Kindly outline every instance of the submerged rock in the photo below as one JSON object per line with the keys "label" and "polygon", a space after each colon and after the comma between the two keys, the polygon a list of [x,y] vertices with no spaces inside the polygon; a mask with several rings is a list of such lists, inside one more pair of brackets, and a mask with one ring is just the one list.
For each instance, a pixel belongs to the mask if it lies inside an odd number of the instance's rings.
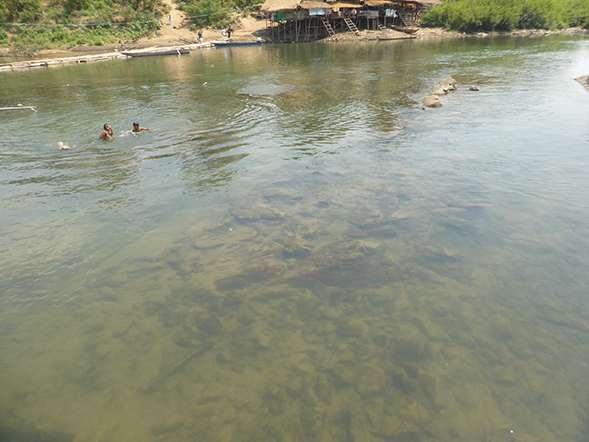
{"label": "submerged rock", "polygon": [[210,335],[216,335],[221,334],[224,330],[223,325],[215,313],[209,317],[203,320],[198,326],[199,330],[206,333]]}
{"label": "submerged rock", "polygon": [[179,430],[184,427],[185,421],[184,417],[180,415],[174,415],[162,422],[153,426],[152,429],[152,433],[156,436],[160,436],[166,434],[175,432]]}
{"label": "submerged rock", "polygon": [[456,80],[453,79],[453,77],[448,75],[443,79],[439,82],[439,85],[443,87],[445,89],[449,91],[455,91],[457,88],[457,84]]}
{"label": "submerged rock", "polygon": [[437,394],[436,385],[434,380],[431,375],[425,374],[419,374],[417,377],[419,384],[422,389],[433,403],[435,403]]}
{"label": "submerged rock", "polygon": [[355,376],[354,383],[356,390],[361,397],[366,398],[380,394],[383,392],[386,385],[386,378],[383,370],[377,367],[364,364],[354,371]]}
{"label": "submerged rock", "polygon": [[281,220],[284,214],[277,210],[264,204],[257,204],[250,207],[239,208],[232,210],[232,215],[237,219],[243,222],[253,222],[261,220]]}
{"label": "submerged rock", "polygon": [[424,107],[435,108],[439,108],[443,106],[437,95],[429,95],[431,96],[427,96],[424,100]]}
{"label": "submerged rock", "polygon": [[97,347],[95,351],[95,355],[99,358],[103,358],[111,352],[111,347],[106,344],[102,343],[97,346]]}
{"label": "submerged rock", "polygon": [[304,436],[306,441],[320,441],[323,434],[325,415],[326,414],[324,410],[315,407],[311,408],[309,407],[303,409],[300,414],[300,421]]}
{"label": "submerged rock", "polygon": [[450,76],[446,76],[445,78],[441,80],[438,84],[434,86],[429,96],[424,99],[424,105],[423,110],[425,107],[436,108],[442,107],[443,105],[439,99],[439,96],[448,94],[448,93],[456,91],[457,87],[456,81]]}
{"label": "submerged rock", "polygon": [[433,88],[430,95],[434,96],[438,96],[445,95],[449,93],[449,90],[444,88],[442,85],[438,84],[433,87]]}
{"label": "submerged rock", "polygon": [[225,243],[215,235],[211,234],[206,234],[206,233],[200,236],[194,240],[194,246],[198,249],[206,250],[222,246]]}
{"label": "submerged rock", "polygon": [[418,384],[415,379],[411,378],[405,370],[399,367],[394,367],[392,375],[395,386],[404,393],[409,395],[413,394],[418,391]]}
{"label": "submerged rock", "polygon": [[368,331],[366,325],[362,321],[353,319],[346,318],[338,322],[336,330],[337,335],[342,338],[360,338],[364,333]]}
{"label": "submerged rock", "polygon": [[367,421],[365,415],[359,407],[355,407],[351,412],[350,427],[350,433],[352,436],[354,441],[370,441],[372,438],[369,429]]}
{"label": "submerged rock", "polygon": [[589,91],[589,75],[585,76],[582,76],[575,79],[577,81],[582,85]]}

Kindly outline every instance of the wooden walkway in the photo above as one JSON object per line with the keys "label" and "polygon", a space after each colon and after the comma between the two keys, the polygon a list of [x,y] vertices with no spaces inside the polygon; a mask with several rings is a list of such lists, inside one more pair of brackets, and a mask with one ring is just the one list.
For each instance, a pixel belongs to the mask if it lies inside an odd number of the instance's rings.
{"label": "wooden walkway", "polygon": [[212,43],[196,44],[188,44],[179,46],[161,47],[146,48],[121,52],[114,52],[102,54],[39,60],[23,61],[10,63],[0,64],[0,73],[37,68],[60,66],[71,64],[87,63],[104,61],[122,59],[126,59],[132,56],[138,56],[147,54],[152,55],[163,55],[172,53],[183,53],[201,48],[212,47]]}
{"label": "wooden walkway", "polygon": [[113,52],[97,55],[92,55],[72,57],[54,59],[38,60],[27,61],[8,63],[0,65],[0,72],[5,72],[43,67],[58,66],[68,64],[94,62],[127,58],[127,56],[119,52]]}

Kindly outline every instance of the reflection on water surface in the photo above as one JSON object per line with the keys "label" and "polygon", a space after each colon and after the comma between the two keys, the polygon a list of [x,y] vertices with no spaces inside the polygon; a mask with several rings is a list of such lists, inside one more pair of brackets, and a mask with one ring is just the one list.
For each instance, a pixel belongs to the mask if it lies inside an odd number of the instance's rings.
{"label": "reflection on water surface", "polygon": [[[0,100],[38,106],[38,114],[8,114],[3,122],[6,136],[0,145],[0,195],[3,215],[0,219],[0,434],[68,441],[517,441],[583,441],[589,429],[589,407],[586,371],[589,310],[587,299],[587,163],[589,98],[572,79],[589,71],[585,38],[527,39],[277,46],[210,51],[181,56],[3,75]],[[459,92],[443,98],[444,109],[420,111],[422,97],[448,72],[458,80]],[[113,125],[117,139],[108,145],[95,140],[104,121]],[[133,121],[158,130],[134,135],[128,132]],[[57,151],[57,140],[80,146],[71,152]],[[481,93],[468,92],[469,84],[478,84]]]}

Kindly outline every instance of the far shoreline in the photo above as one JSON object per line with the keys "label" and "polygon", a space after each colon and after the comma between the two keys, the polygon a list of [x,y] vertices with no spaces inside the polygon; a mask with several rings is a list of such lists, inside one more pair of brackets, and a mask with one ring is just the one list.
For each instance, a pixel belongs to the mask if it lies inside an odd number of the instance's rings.
{"label": "far shoreline", "polygon": [[[90,46],[82,45],[67,49],[63,48],[55,49],[43,49],[27,55],[14,54],[14,48],[0,48],[0,66],[16,63],[29,62],[33,64],[41,61],[79,57],[109,55],[114,53],[136,49],[171,47],[184,47],[188,45],[198,45],[198,39],[195,33],[193,42],[186,39],[172,39],[164,40],[158,37],[144,38],[136,42],[126,43],[115,43],[99,46]],[[453,38],[483,38],[506,37],[541,37],[555,35],[589,34],[589,30],[577,27],[551,30],[519,30],[500,32],[485,32],[467,33],[455,31],[449,31],[442,28],[420,28],[415,35],[417,40],[429,40]],[[376,41],[378,35],[382,35],[383,31],[362,31],[359,36],[351,33],[342,33],[337,35],[338,39],[326,38],[314,41],[315,43],[363,41]],[[241,41],[259,39],[259,32],[249,34],[242,31],[240,37],[234,40]],[[283,42],[274,42],[269,39],[261,38],[266,44],[286,44]],[[203,45],[203,49],[209,47],[210,45]]]}

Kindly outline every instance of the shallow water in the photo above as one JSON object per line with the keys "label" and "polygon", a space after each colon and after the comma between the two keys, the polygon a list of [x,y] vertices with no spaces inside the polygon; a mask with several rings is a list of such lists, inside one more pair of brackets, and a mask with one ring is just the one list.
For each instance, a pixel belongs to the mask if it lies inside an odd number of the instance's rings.
{"label": "shallow water", "polygon": [[[586,38],[557,36],[544,38],[309,44],[209,50],[179,57],[145,58],[0,75],[0,106],[33,105],[39,110],[1,113],[0,168],[0,430],[31,431],[77,441],[457,441],[582,442],[589,432],[589,312],[587,263],[589,259],[589,95],[573,78],[589,74],[589,42]],[[458,81],[458,92],[441,98],[444,108],[421,111],[421,101],[434,84],[450,73]],[[111,144],[96,140],[104,122],[113,126],[117,138]],[[134,121],[156,130],[135,135],[129,132]],[[59,141],[78,146],[70,151],[56,150]]]}

